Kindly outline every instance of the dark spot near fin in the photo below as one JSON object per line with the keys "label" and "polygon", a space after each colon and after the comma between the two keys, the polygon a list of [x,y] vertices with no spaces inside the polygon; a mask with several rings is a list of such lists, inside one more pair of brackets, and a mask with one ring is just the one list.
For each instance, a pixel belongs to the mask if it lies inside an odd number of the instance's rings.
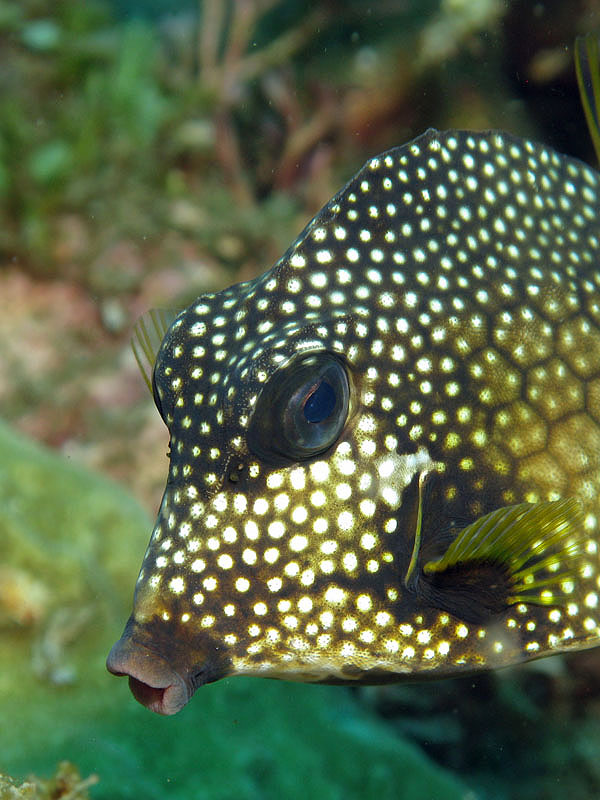
{"label": "dark spot near fin", "polygon": [[482,561],[478,562],[461,563],[447,568],[442,572],[435,572],[429,575],[421,574],[417,586],[419,603],[447,612],[471,624],[481,624],[503,611],[509,606],[514,584],[509,571],[502,565]]}

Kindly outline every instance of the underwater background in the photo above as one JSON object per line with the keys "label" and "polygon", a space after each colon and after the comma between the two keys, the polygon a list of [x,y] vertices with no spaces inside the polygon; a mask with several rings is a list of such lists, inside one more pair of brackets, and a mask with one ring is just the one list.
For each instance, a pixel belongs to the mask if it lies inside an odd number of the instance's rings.
{"label": "underwater background", "polygon": [[104,660],[130,609],[133,586],[164,485],[168,436],[136,367],[129,343],[133,322],[150,307],[182,308],[200,293],[253,277],[272,265],[313,215],[368,157],[414,137],[428,127],[499,128],[539,140],[596,166],[576,87],[572,50],[575,35],[600,29],[599,0],[348,0],[312,2],[297,0],[115,0],[111,3],[74,0],[0,0],[0,774],[0,798],[179,798],[209,800],[276,798],[536,799],[600,797],[600,651],[595,650],[468,679],[352,689],[237,678],[207,686],[174,718],[156,717],[132,699],[126,681],[116,681],[105,671]]}

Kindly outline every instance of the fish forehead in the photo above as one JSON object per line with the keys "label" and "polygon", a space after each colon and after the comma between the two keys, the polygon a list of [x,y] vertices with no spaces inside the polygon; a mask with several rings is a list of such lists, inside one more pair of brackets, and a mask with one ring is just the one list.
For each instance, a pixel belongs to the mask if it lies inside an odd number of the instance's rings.
{"label": "fish forehead", "polygon": [[[401,311],[415,317],[419,312],[462,312],[461,299],[489,287],[498,297],[480,294],[477,300],[482,307],[510,307],[519,288],[530,296],[536,293],[534,282],[549,278],[558,285],[568,282],[574,289],[583,269],[595,265],[598,245],[596,218],[598,174],[582,163],[540,145],[502,133],[439,132],[431,130],[409,143],[370,160],[311,222],[275,266],[259,278],[201,298],[182,314],[166,339],[156,368],[159,375],[174,357],[222,366],[209,377],[214,386],[228,385],[235,378],[252,376],[269,361],[264,354],[272,350],[270,372],[297,350],[321,347],[320,339],[341,352],[341,344],[332,333],[333,323],[340,318],[365,319],[368,332],[361,337],[369,340],[384,325],[377,315]],[[190,392],[195,384],[189,381],[181,393]],[[295,338],[295,347],[286,349],[286,340]],[[352,351],[351,360],[361,355]]]}
{"label": "fish forehead", "polygon": [[[253,281],[201,298],[182,313],[165,338],[156,366],[156,383],[167,406],[172,449],[169,483],[138,581],[138,618],[157,614],[166,624],[175,618],[227,647],[237,671],[312,664],[317,673],[374,668],[368,654],[377,652],[377,668],[396,661],[398,650],[406,650],[407,670],[417,650],[432,668],[447,655],[450,640],[456,663],[469,656],[465,625],[431,609],[407,609],[400,578],[407,557],[409,521],[400,514],[403,492],[417,472],[442,472],[448,520],[454,511],[476,516],[495,504],[590,493],[590,470],[597,469],[596,427],[582,459],[592,460],[579,481],[572,478],[562,442],[587,429],[576,394],[597,363],[598,275],[597,174],[583,164],[505,133],[431,132],[371,160],[314,219],[273,269]],[[280,467],[265,465],[248,451],[245,435],[262,386],[296,354],[316,350],[338,353],[347,365],[353,389],[354,414],[334,449],[310,462]],[[534,463],[522,466],[542,449],[538,440],[516,439],[500,446],[511,427],[553,419],[548,397],[553,384],[573,394],[573,416],[554,449],[548,485],[537,480]],[[567,319],[557,345],[554,327]],[[442,645],[433,650],[427,644],[435,638]],[[460,634],[443,633],[453,623]]]}

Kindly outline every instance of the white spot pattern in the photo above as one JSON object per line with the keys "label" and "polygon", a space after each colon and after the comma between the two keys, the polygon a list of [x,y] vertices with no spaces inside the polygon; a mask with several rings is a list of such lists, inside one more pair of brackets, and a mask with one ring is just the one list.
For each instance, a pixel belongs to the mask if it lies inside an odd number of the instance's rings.
{"label": "white spot pattern", "polygon": [[[171,436],[171,476],[138,582],[137,618],[153,613],[162,626],[183,618],[222,672],[348,680],[425,671],[449,672],[507,663],[598,640],[597,498],[600,493],[600,249],[597,172],[537,144],[501,133],[428,132],[414,141],[370,161],[309,225],[285,258],[260,278],[199,299],[175,321],[166,337],[154,377]],[[415,475],[437,473],[435,500],[441,517],[424,508],[423,535],[436,536],[430,525],[477,517],[499,506],[578,496],[587,508],[588,558],[577,585],[562,587],[570,606],[518,604],[493,621],[493,631],[434,606],[419,607],[402,582],[414,529]],[[253,453],[246,440],[260,393],[296,355],[314,351],[330,351],[345,364],[351,388],[351,418],[331,450],[308,462],[269,464]]]}

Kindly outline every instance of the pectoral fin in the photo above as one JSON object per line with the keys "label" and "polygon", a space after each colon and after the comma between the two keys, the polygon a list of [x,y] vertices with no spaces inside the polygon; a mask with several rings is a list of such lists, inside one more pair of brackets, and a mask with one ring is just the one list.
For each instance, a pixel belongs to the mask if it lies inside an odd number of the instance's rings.
{"label": "pectoral fin", "polygon": [[522,504],[501,508],[483,516],[463,529],[441,557],[424,564],[419,585],[420,598],[433,605],[470,621],[478,622],[517,603],[530,603],[536,605],[565,605],[579,578],[584,547],[584,518],[580,503],[576,498],[535,504]]}
{"label": "pectoral fin", "polygon": [[600,163],[600,58],[598,40],[597,36],[591,32],[583,36],[577,37],[575,41],[575,65],[580,97],[584,111],[590,135],[595,149],[597,158]]}

